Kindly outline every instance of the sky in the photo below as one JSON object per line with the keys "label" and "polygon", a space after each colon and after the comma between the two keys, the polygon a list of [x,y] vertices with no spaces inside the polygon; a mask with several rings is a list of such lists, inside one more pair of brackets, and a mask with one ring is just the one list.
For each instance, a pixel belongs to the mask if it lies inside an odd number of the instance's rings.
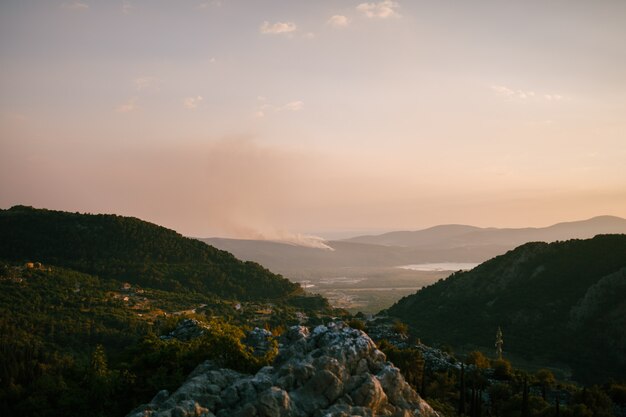
{"label": "sky", "polygon": [[451,223],[501,227],[541,226],[604,215],[626,216],[626,2],[621,0],[476,0],[472,1],[228,0],[5,0],[0,3],[0,209],[21,204],[50,209],[135,216],[199,238],[213,236],[294,240],[310,234],[326,236],[375,231],[410,230]]}

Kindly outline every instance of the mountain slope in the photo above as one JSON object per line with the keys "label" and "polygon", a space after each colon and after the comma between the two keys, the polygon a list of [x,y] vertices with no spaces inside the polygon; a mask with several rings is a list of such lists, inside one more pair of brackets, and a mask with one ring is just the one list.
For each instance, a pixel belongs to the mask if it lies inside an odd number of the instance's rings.
{"label": "mountain slope", "polygon": [[492,346],[496,328],[501,325],[505,335],[505,350],[530,357],[543,357],[567,362],[575,371],[576,377],[582,380],[598,380],[626,373],[626,301],[623,296],[626,285],[626,235],[599,235],[592,239],[550,243],[528,243],[482,264],[471,271],[456,273],[397,302],[386,312],[409,323],[424,340],[450,343],[455,346]]}
{"label": "mountain slope", "polygon": [[209,246],[194,239],[186,238],[171,230],[134,218],[111,215],[96,215],[72,213],[17,206],[7,210],[0,210],[0,258],[10,261],[39,262],[67,267],[82,272],[125,281],[149,287],[171,290],[188,290],[230,298],[253,299],[278,298],[302,292],[299,286],[253,262],[242,262],[229,253]]}
{"label": "mountain slope", "polygon": [[[316,323],[328,314],[336,315],[324,298],[304,295],[300,287],[254,263],[239,261],[230,254],[193,239],[184,238],[173,231],[133,218],[109,215],[91,215],[18,207],[0,211],[0,415],[53,417],[68,416],[121,416],[140,403],[148,401],[157,389],[173,389],[200,361],[225,357],[243,368],[263,365],[240,344],[244,326],[268,326],[272,328],[308,320]],[[159,338],[174,328],[177,321],[189,316],[208,323],[201,327],[200,336],[192,341]]]}

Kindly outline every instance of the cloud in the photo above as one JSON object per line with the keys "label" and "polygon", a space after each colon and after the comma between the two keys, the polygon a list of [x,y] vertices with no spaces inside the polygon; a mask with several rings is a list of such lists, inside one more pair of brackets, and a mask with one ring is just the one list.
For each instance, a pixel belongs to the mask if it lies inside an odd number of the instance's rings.
{"label": "cloud", "polygon": [[535,91],[514,90],[502,85],[494,85],[490,87],[494,91],[499,95],[509,97],[516,97],[522,99],[524,99],[535,96]]}
{"label": "cloud", "polygon": [[136,78],[133,82],[137,91],[159,91],[160,89],[161,80],[159,78],[151,76],[143,76]]}
{"label": "cloud", "polygon": [[266,20],[260,27],[260,32],[263,34],[287,34],[296,31],[297,28],[294,22],[279,22],[271,24]]}
{"label": "cloud", "polygon": [[350,22],[350,21],[346,16],[340,15],[332,15],[327,22],[331,26],[339,28],[348,26]]}
{"label": "cloud", "polygon": [[138,98],[135,96],[136,97],[131,97],[127,102],[120,105],[116,108],[116,112],[123,113],[129,113],[134,111],[138,109],[137,102]]}
{"label": "cloud", "polygon": [[379,18],[384,19],[394,17],[400,17],[400,15],[395,9],[399,8],[398,2],[393,1],[389,0],[385,0],[380,2],[374,3],[361,3],[355,9],[369,18]]}
{"label": "cloud", "polygon": [[551,101],[559,101],[563,98],[561,95],[555,94],[545,94],[544,97],[546,100]]}
{"label": "cloud", "polygon": [[255,117],[261,118],[266,116],[268,112],[274,113],[285,112],[283,111],[296,112],[301,110],[304,106],[304,102],[300,100],[295,100],[287,103],[283,105],[276,105],[268,102],[266,98],[262,96],[258,96],[257,99],[258,103],[258,107],[255,113]]}
{"label": "cloud", "polygon": [[303,101],[297,100],[299,101],[293,101],[286,104],[282,107],[282,110],[294,111],[298,111],[302,109],[304,104]]}
{"label": "cloud", "polygon": [[61,4],[61,7],[65,9],[71,10],[82,11],[89,9],[89,5],[80,1],[73,1],[71,2],[66,2]]}
{"label": "cloud", "polygon": [[190,110],[194,110],[195,109],[200,105],[203,100],[203,96],[197,96],[195,97],[188,97],[183,100],[183,103],[184,107]]}
{"label": "cloud", "polygon": [[492,85],[491,88],[497,95],[512,99],[526,100],[533,99],[541,99],[549,101],[557,101],[563,98],[561,95],[555,94],[538,94],[534,91],[530,90],[513,89],[502,85]]}

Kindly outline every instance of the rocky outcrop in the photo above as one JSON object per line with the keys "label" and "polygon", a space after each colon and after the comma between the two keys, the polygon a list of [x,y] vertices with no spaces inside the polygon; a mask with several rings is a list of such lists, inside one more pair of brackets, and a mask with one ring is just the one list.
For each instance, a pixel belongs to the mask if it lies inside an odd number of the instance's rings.
{"label": "rocky outcrop", "polygon": [[257,327],[248,332],[247,333],[245,339],[243,340],[244,344],[252,348],[254,355],[261,357],[267,354],[272,348],[272,340],[273,336],[272,333],[265,329],[262,329]]}
{"label": "rocky outcrop", "polygon": [[160,336],[162,340],[176,339],[184,341],[187,341],[200,336],[205,333],[208,327],[197,320],[193,319],[185,319],[180,321],[174,330],[167,335]]}
{"label": "rocky outcrop", "polygon": [[427,370],[434,372],[441,372],[453,370],[454,371],[460,371],[461,367],[461,363],[457,361],[454,357],[439,349],[433,348],[423,344],[418,344],[414,347],[421,352]]}
{"label": "rocky outcrop", "polygon": [[332,323],[326,326],[319,326],[311,330],[305,327],[293,326],[281,338],[280,352],[273,365],[262,368],[256,375],[244,375],[228,369],[220,369],[211,362],[206,362],[197,367],[182,386],[171,395],[165,391],[159,392],[151,402],[131,412],[127,417],[181,417],[185,416],[228,417],[270,417],[381,416],[414,416],[437,417],[436,413],[406,382],[398,369],[386,360],[385,356],[365,333],[340,323]]}

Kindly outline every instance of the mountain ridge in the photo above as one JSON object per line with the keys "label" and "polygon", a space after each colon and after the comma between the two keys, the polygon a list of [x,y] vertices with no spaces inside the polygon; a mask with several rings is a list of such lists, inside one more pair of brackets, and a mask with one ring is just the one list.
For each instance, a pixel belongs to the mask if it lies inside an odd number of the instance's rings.
{"label": "mountain ridge", "polygon": [[322,268],[369,267],[380,267],[391,268],[403,265],[434,262],[483,262],[525,243],[533,241],[553,241],[580,238],[590,238],[598,234],[611,233],[626,233],[626,219],[614,216],[597,216],[590,219],[570,222],[563,222],[540,228],[515,228],[502,229],[490,227],[486,228],[464,225],[440,225],[418,231],[406,231],[390,232],[379,235],[368,235],[347,239],[326,241],[327,245],[335,250],[331,251],[280,242],[249,239],[209,238],[199,239],[204,242],[233,253],[240,258],[261,263],[271,269],[286,275],[296,273],[298,269],[316,270]]}
{"label": "mountain ridge", "polygon": [[25,206],[15,206],[6,210],[0,210],[0,254],[5,260],[27,262],[36,261],[70,268],[82,272],[160,289],[197,291],[227,298],[278,298],[303,292],[299,286],[253,262],[239,260],[230,253],[210,246],[195,239],[187,238],[172,230],[133,217],[99,214],[84,214],[34,208]]}
{"label": "mountain ridge", "polygon": [[[592,236],[584,235],[589,233],[600,234],[614,232],[626,233],[626,219],[617,216],[607,215],[600,215],[588,219],[557,223],[543,227],[531,227],[513,228],[481,227],[459,224],[446,224],[413,231],[396,231],[375,235],[368,235],[358,236],[342,240],[345,241],[393,246],[420,246],[428,243],[432,245],[432,240],[456,239],[452,243],[465,236],[475,239],[479,239],[481,235],[488,236],[496,234],[504,235],[505,233],[521,235],[516,239],[527,239],[545,241],[546,235],[549,240],[562,240],[557,236],[551,236],[550,233],[563,233],[562,239],[573,238],[587,238]],[[524,234],[531,234],[526,238]]]}
{"label": "mountain ridge", "polygon": [[609,376],[626,372],[626,345],[626,301],[619,297],[620,289],[626,288],[626,235],[598,235],[591,239],[576,239],[555,243],[531,242],[492,259],[467,272],[458,272],[400,300],[385,312],[391,316],[405,321],[415,329],[417,336],[429,342],[449,343],[453,346],[492,346],[495,329],[501,326],[505,336],[507,351],[531,358],[545,356],[551,360],[564,359],[573,369],[577,378],[587,381],[600,380]]}

